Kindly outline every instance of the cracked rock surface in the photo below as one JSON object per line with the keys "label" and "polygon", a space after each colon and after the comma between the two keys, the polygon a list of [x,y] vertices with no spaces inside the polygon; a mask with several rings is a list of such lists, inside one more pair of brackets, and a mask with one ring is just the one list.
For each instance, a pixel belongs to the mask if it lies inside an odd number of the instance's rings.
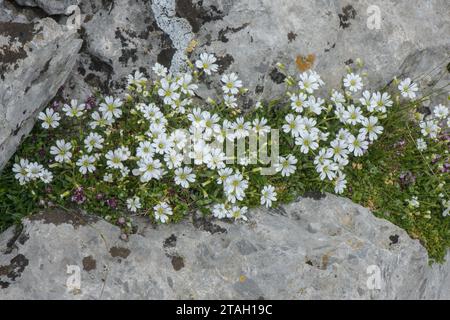
{"label": "cracked rock surface", "polygon": [[0,22],[0,156],[0,171],[9,157],[13,154],[25,135],[29,133],[33,126],[36,116],[53,97],[60,86],[64,84],[77,60],[77,53],[81,45],[81,41],[76,32],[67,30],[50,18],[45,18],[36,22]]}
{"label": "cracked rock surface", "polygon": [[[243,224],[197,218],[174,225],[151,225],[146,218],[137,219],[138,230],[127,242],[119,240],[120,232],[119,228],[95,217],[59,211],[48,211],[24,220],[22,230],[9,229],[0,236],[0,299],[7,299],[262,299],[449,299],[450,295],[448,284],[450,264],[429,266],[426,250],[402,230],[387,221],[375,218],[370,211],[343,198],[327,195],[314,198],[299,198],[296,202],[271,210],[260,209],[251,212],[250,222]],[[373,285],[370,278],[375,272],[380,275],[380,282]],[[74,279],[80,277],[79,287]]]}

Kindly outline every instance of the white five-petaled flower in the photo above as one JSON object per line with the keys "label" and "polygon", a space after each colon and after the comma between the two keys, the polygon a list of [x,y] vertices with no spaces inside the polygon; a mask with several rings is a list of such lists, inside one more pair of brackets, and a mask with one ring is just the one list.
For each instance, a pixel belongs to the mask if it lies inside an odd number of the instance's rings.
{"label": "white five-petaled flower", "polygon": [[418,87],[416,83],[413,83],[411,79],[409,78],[407,78],[400,82],[398,88],[401,94],[404,98],[414,99],[416,96],[416,92],[418,91]]}
{"label": "white five-petaled flower", "polygon": [[363,134],[359,133],[356,137],[354,135],[350,135],[348,139],[348,151],[353,152],[354,156],[359,157],[357,156],[362,156],[365,150],[367,150],[369,145],[368,141],[366,141],[366,137],[365,134]]}
{"label": "white five-petaled flower", "polygon": [[173,103],[173,101],[179,99],[180,95],[177,91],[179,88],[178,84],[175,82],[170,83],[166,78],[162,78],[164,79],[161,79],[161,87],[158,91],[158,95],[162,97],[165,104],[169,105]]}
{"label": "white five-petaled flower", "polygon": [[47,184],[51,183],[53,179],[53,175],[52,172],[46,169],[43,169],[40,174],[40,180],[46,184]]}
{"label": "white five-petaled flower", "polygon": [[104,128],[103,127],[111,125],[114,121],[114,118],[109,118],[102,113],[101,115],[98,111],[94,111],[91,115],[91,117],[93,120],[93,121],[89,123],[91,129],[94,129],[98,127]]}
{"label": "white five-petaled flower", "polygon": [[95,132],[91,132],[85,139],[84,141],[86,149],[89,153],[95,148],[101,150],[103,147],[104,138],[102,136]]}
{"label": "white five-petaled flower", "polygon": [[348,88],[348,90],[352,92],[356,92],[362,89],[363,85],[362,79],[358,74],[350,73],[343,79],[344,87]]}
{"label": "white five-petaled flower", "polygon": [[304,110],[305,104],[305,100],[306,102],[307,98],[306,94],[302,93],[298,93],[300,94],[295,94],[291,95],[290,99],[291,101],[291,107],[295,112],[300,113]]}
{"label": "white five-petaled flower", "polygon": [[228,218],[232,217],[231,216],[231,214],[224,204],[215,204],[212,208],[211,210],[213,214],[213,216],[219,219]]}
{"label": "white five-petaled flower", "polygon": [[56,146],[51,146],[50,150],[50,154],[54,155],[55,157],[55,161],[60,163],[65,162],[69,162],[71,159],[72,155],[71,150],[73,145],[69,142],[65,142],[62,138],[62,140],[57,140],[56,142]]}
{"label": "white five-petaled flower", "polygon": [[138,168],[133,170],[133,174],[136,176],[140,176],[140,181],[144,183],[149,181],[153,179],[160,180],[164,172],[161,167],[162,167],[162,165],[159,159],[146,158],[142,158],[137,162]]}
{"label": "white five-petaled flower", "polygon": [[79,172],[83,174],[83,175],[87,173],[88,172],[93,172],[97,169],[96,168],[94,165],[95,161],[95,157],[91,155],[83,155],[76,163],[77,166],[79,166]]}
{"label": "white five-petaled flower", "polygon": [[419,123],[420,129],[421,127],[421,132],[424,137],[429,136],[433,139],[435,139],[437,136],[440,130],[440,128],[435,120],[428,120],[426,121],[422,121]]}
{"label": "white five-petaled flower", "polygon": [[242,201],[245,196],[245,191],[248,187],[248,181],[244,179],[241,173],[238,172],[228,177],[227,177],[224,183],[224,190],[227,197],[228,201],[235,203],[238,199],[238,201]]}
{"label": "white five-petaled flower", "polygon": [[425,151],[427,148],[427,144],[423,138],[418,138],[416,141],[417,149],[420,151]]}
{"label": "white five-petaled flower", "polygon": [[191,74],[187,73],[183,73],[185,74],[181,75],[177,82],[179,86],[182,93],[187,95],[189,96],[193,96],[195,92],[198,88],[198,85],[192,82],[193,79]]}
{"label": "white five-petaled flower", "polygon": [[356,107],[353,105],[349,105],[347,108],[347,110],[345,110],[343,115],[346,120],[347,123],[351,125],[356,125],[357,123],[361,123],[361,122],[364,118],[363,114],[360,107]]}
{"label": "white five-petaled flower", "polygon": [[293,137],[295,137],[299,136],[300,132],[304,127],[304,123],[301,116],[295,116],[292,114],[288,114],[285,118],[286,124],[283,125],[282,128],[285,133],[289,133],[290,132]]}
{"label": "white five-petaled flower", "polygon": [[164,77],[166,76],[168,72],[167,68],[162,65],[158,63],[154,63],[156,64],[152,67],[153,73],[154,71],[156,75],[160,77]]}
{"label": "white five-petaled flower", "polygon": [[242,220],[246,221],[249,219],[244,215],[247,213],[248,209],[246,206],[242,207],[237,206],[233,206],[230,210],[230,215],[236,220],[242,219]]}
{"label": "white five-petaled flower", "polygon": [[286,158],[284,157],[279,157],[278,161],[279,162],[275,164],[275,168],[277,172],[281,172],[282,177],[283,176],[289,176],[295,172],[296,168],[297,161],[298,161],[293,155],[289,154]]}
{"label": "white five-petaled flower", "polygon": [[175,170],[175,184],[180,185],[184,188],[189,188],[189,183],[191,183],[195,182],[196,177],[194,173],[192,173],[192,169],[189,167],[185,167],[183,168],[179,168]]}
{"label": "white five-petaled flower", "polygon": [[212,72],[217,72],[218,68],[218,65],[214,63],[218,60],[216,58],[213,54],[203,53],[200,55],[200,59],[195,62],[196,67],[199,69],[203,69],[203,70],[206,74],[211,75]]}
{"label": "white five-petaled flower", "polygon": [[368,117],[370,118],[364,118],[361,122],[362,126],[363,126],[359,131],[360,133],[364,135],[368,135],[369,140],[372,141],[376,140],[378,137],[383,131],[383,127],[381,126],[377,126],[378,118],[373,116]]}
{"label": "white five-petaled flower", "polygon": [[222,76],[221,80],[223,84],[222,89],[225,94],[228,94],[235,95],[239,92],[239,88],[243,87],[242,86],[242,81],[238,79],[238,77],[235,73],[231,73],[230,75],[226,74]]}
{"label": "white five-petaled flower", "polygon": [[316,90],[322,85],[324,84],[320,77],[316,72],[312,71],[308,71],[301,74],[300,75],[300,79],[298,83],[298,84],[300,88],[301,89],[305,91],[309,94],[311,94]]}
{"label": "white five-petaled flower", "polygon": [[85,110],[85,104],[78,104],[78,102],[76,99],[72,99],[70,105],[66,104],[65,103],[62,109],[66,114],[69,117],[79,117],[83,115],[83,111]]}
{"label": "white five-petaled flower", "polygon": [[276,195],[277,197],[277,194],[274,187],[271,185],[267,185],[265,186],[264,186],[261,192],[261,197],[260,201],[261,205],[265,205],[268,208],[272,206],[272,202],[276,201],[277,200]]}
{"label": "white five-petaled flower", "polygon": [[59,113],[55,112],[53,108],[48,108],[45,110],[45,114],[44,112],[40,112],[38,116],[38,119],[42,120],[42,127],[46,129],[53,128],[57,128],[59,125],[59,120],[61,119]]}
{"label": "white five-petaled flower", "polygon": [[344,174],[339,174],[334,181],[335,188],[334,189],[335,193],[340,194],[342,194],[344,191],[345,190],[347,181],[346,180],[346,175]]}
{"label": "white five-petaled flower", "polygon": [[121,111],[122,102],[121,100],[117,98],[115,99],[110,96],[106,96],[104,102],[100,104],[99,110],[103,113],[104,117],[108,119],[119,118],[122,116],[122,109]]}
{"label": "white five-petaled flower", "polygon": [[317,134],[308,132],[309,131],[302,130],[304,131],[301,131],[299,136],[295,138],[295,144],[299,146],[302,153],[307,154],[311,150],[316,150],[319,146],[318,140],[319,138]]}
{"label": "white five-petaled flower", "polygon": [[160,223],[165,223],[167,222],[169,218],[168,216],[174,215],[171,207],[165,202],[160,202],[158,205],[154,206],[154,215],[156,220],[162,222]]}
{"label": "white five-petaled flower", "polygon": [[445,106],[441,104],[438,105],[433,108],[433,113],[436,118],[440,119],[444,119],[448,117],[449,113],[449,109]]}
{"label": "white five-petaled flower", "polygon": [[19,163],[15,163],[13,166],[12,170],[15,174],[15,178],[18,180],[20,185],[24,185],[26,183],[31,179],[28,175],[29,160],[21,158],[19,161]]}
{"label": "white five-petaled flower", "polygon": [[132,198],[127,199],[126,204],[127,202],[127,207],[131,212],[135,212],[139,209],[141,208],[140,198],[136,196],[135,196]]}

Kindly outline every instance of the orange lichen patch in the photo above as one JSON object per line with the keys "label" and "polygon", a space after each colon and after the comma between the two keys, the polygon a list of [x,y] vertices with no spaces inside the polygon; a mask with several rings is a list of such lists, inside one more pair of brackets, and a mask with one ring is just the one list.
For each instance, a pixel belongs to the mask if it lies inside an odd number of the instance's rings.
{"label": "orange lichen patch", "polygon": [[306,56],[298,55],[295,60],[297,67],[300,70],[298,71],[304,72],[312,68],[316,58],[317,57],[313,54],[309,54]]}

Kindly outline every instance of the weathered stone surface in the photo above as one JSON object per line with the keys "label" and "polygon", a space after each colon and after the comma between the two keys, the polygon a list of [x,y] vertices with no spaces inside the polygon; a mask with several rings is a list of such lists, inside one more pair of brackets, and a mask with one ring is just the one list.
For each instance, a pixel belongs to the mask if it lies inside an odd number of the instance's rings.
{"label": "weathered stone surface", "polygon": [[14,152],[24,136],[29,133],[34,123],[37,114],[54,96],[58,89],[66,80],[77,59],[77,53],[81,45],[81,41],[76,32],[67,30],[48,17],[36,22],[27,23],[9,22],[0,22],[0,170]]}
{"label": "weathered stone surface", "polygon": [[51,15],[64,14],[66,13],[66,9],[71,5],[77,4],[78,0],[15,0],[16,3],[22,6],[38,7],[42,9],[46,12]]}
{"label": "weathered stone surface", "polygon": [[[120,229],[94,217],[55,211],[24,220],[23,229],[16,232],[12,227],[0,236],[0,299],[7,299],[133,299],[325,299],[441,299],[450,298],[449,279],[450,263],[428,267],[427,253],[417,240],[412,240],[404,231],[388,222],[374,217],[368,210],[345,199],[330,195],[323,198],[300,198],[297,202],[272,210],[252,210],[249,223],[232,223],[199,218],[174,225],[153,226],[144,217],[137,220],[138,232],[130,237],[128,243],[119,239]],[[381,272],[381,289],[371,290],[367,285],[368,278],[367,267],[377,265]],[[67,274],[68,266],[72,270],[79,270],[82,287],[69,293],[67,283],[73,283],[74,275]]]}

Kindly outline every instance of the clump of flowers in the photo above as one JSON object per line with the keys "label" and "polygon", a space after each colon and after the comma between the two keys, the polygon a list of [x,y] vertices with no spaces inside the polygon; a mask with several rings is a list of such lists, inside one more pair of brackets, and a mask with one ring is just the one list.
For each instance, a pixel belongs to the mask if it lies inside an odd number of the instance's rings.
{"label": "clump of flowers", "polygon": [[[49,153],[45,165],[22,158],[12,167],[18,182],[37,193],[44,187],[40,184],[52,184],[52,194],[42,195],[64,205],[69,194],[72,202],[109,216],[113,209],[148,215],[156,222],[165,223],[181,219],[189,210],[200,209],[220,219],[227,218],[247,220],[248,207],[259,205],[269,207],[293,198],[296,194],[313,189],[343,194],[349,184],[347,177],[352,170],[355,159],[365,156],[386,130],[382,123],[388,118],[395,101],[389,92],[364,90],[364,76],[353,69],[343,78],[342,90],[333,90],[328,98],[320,97],[317,93],[324,83],[319,74],[311,70],[295,76],[286,74],[286,95],[275,104],[258,101],[252,112],[243,113],[239,106],[242,97],[247,91],[236,72],[215,76],[218,69],[216,56],[203,52],[186,73],[173,74],[157,63],[152,70],[152,81],[138,71],[128,77],[127,93],[120,96],[90,97],[84,104],[73,98],[58,111],[51,107],[39,114],[42,128],[56,138],[47,141],[43,147]],[[418,150],[424,151],[432,141],[437,140],[443,132],[441,123],[448,123],[448,108],[440,104],[434,110],[432,118],[423,118],[417,123],[423,136],[416,140]],[[398,99],[415,100],[418,94],[418,85],[408,78],[398,83],[395,93]],[[218,80],[221,97],[200,99],[203,80]],[[414,182],[412,173],[402,173],[399,178],[403,187],[407,187]],[[442,199],[443,212],[448,214],[448,199],[446,195]],[[261,157],[261,145],[272,154]],[[412,207],[419,203],[416,197],[407,203]],[[280,71],[284,72],[284,66],[279,64]],[[448,170],[447,164],[443,164],[444,171]]]}

